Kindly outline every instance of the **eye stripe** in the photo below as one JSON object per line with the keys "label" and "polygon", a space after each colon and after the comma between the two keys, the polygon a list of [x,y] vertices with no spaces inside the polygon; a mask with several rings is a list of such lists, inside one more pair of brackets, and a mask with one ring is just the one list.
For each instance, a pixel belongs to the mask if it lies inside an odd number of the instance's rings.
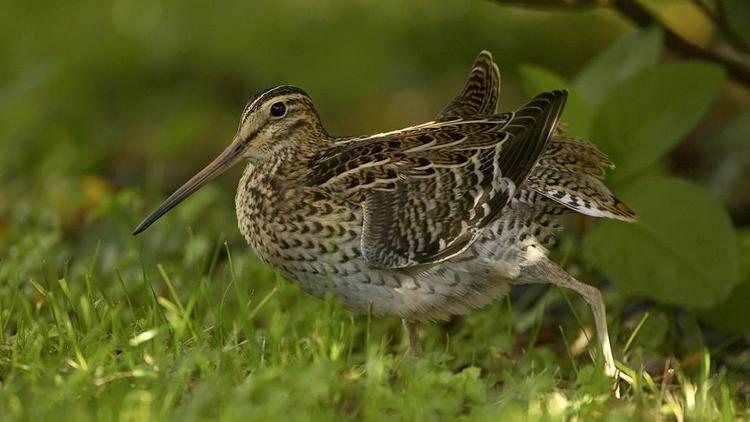
{"label": "eye stripe", "polygon": [[241,126],[247,120],[248,116],[259,109],[265,104],[272,100],[292,102],[299,102],[311,104],[309,97],[305,91],[299,88],[291,86],[281,86],[266,90],[254,96],[247,104],[241,116]]}
{"label": "eye stripe", "polygon": [[[244,138],[244,142],[248,142],[255,138],[262,129],[262,127],[258,129],[257,129]],[[265,126],[265,125],[266,124],[262,125]]]}
{"label": "eye stripe", "polygon": [[288,131],[291,132],[298,130],[302,128],[310,125],[310,124],[308,120],[304,118],[299,118],[288,126]]}

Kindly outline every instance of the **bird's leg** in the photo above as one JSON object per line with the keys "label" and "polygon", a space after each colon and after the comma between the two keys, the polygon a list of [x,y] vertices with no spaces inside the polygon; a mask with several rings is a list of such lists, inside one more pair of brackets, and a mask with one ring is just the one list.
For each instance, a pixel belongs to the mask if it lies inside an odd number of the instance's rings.
{"label": "bird's leg", "polygon": [[421,342],[419,337],[418,322],[410,321],[403,319],[403,324],[408,334],[409,338],[409,348],[407,351],[407,355],[411,355],[415,357],[422,357],[422,351]]}
{"label": "bird's leg", "polygon": [[[520,276],[516,283],[547,283],[552,284],[570,289],[580,294],[589,305],[593,313],[597,336],[604,360],[604,366],[605,374],[618,380],[621,379],[632,384],[632,379],[628,376],[619,372],[615,365],[608,332],[604,302],[600,291],[596,288],[575,279],[552,261],[544,260],[544,261],[522,269]],[[619,388],[615,392],[619,398]]]}

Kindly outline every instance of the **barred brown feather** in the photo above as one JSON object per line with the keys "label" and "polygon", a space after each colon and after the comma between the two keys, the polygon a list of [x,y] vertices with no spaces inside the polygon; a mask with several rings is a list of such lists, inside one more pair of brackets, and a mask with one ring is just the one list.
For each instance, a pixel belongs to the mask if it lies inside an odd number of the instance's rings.
{"label": "barred brown feather", "polygon": [[442,261],[460,253],[474,241],[482,228],[499,215],[539,158],[554,130],[566,98],[565,91],[553,91],[539,96],[517,111],[480,120],[453,120],[391,134],[348,141],[333,153],[328,151],[311,161],[307,184],[318,187],[362,206],[364,215],[362,238],[362,255],[371,266],[382,268],[399,268]]}
{"label": "barred brown feather", "polygon": [[476,58],[462,91],[454,100],[449,103],[439,115],[438,119],[473,116],[492,115],[496,113],[500,92],[500,72],[489,51],[483,50]]}

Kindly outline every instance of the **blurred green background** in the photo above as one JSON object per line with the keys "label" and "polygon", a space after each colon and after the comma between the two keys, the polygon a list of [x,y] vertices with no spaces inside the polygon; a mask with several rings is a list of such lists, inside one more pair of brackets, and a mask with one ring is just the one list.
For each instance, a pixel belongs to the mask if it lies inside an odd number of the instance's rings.
{"label": "blurred green background", "polygon": [[[156,265],[194,268],[202,275],[206,257],[226,240],[234,254],[250,255],[236,227],[233,198],[240,169],[235,169],[204,189],[137,239],[129,234],[140,218],[226,146],[234,134],[245,101],[259,90],[281,84],[299,85],[311,95],[329,132],[337,136],[380,132],[430,120],[459,90],[475,55],[484,48],[492,52],[502,72],[501,108],[508,111],[543,89],[567,87],[573,92],[565,116],[571,132],[598,144],[619,165],[607,181],[643,218],[637,225],[574,219],[556,255],[588,280],[612,288],[609,294],[615,318],[642,315],[644,309],[655,308],[650,343],[656,355],[690,352],[678,339],[700,337],[696,344],[720,344],[746,350],[750,321],[745,315],[750,296],[750,42],[750,11],[745,0],[553,1],[316,1],[312,0],[183,2],[160,0],[29,2],[2,0],[0,51],[0,288],[7,345],[19,326],[10,296],[41,300],[29,281],[51,283],[70,274],[99,274],[98,282],[116,296],[118,268],[128,287],[156,272]],[[749,368],[748,354],[733,368]],[[188,276],[175,283],[190,288]],[[226,263],[226,254],[217,252],[219,263]]]}

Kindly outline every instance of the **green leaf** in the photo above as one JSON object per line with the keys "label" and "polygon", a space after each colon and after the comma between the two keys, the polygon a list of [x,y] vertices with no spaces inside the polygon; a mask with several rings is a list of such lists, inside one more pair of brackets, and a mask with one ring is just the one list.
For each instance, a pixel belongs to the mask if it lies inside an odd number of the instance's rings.
{"label": "green leaf", "polygon": [[578,94],[576,90],[572,88],[570,82],[558,74],[548,69],[534,65],[526,64],[519,66],[519,72],[523,82],[524,88],[528,95],[535,95],[545,91],[564,88],[568,89],[569,93],[564,112],[563,117],[566,127],[566,133],[576,137],[587,138],[591,135],[592,114],[591,110],[586,100]]}
{"label": "green leaf", "polygon": [[726,19],[731,30],[748,46],[750,46],[750,1],[746,0],[723,0]]}
{"label": "green leaf", "polygon": [[594,108],[598,107],[607,96],[610,91],[621,82],[629,78],[640,71],[657,65],[663,42],[663,33],[660,28],[655,27],[645,31],[638,31],[620,38],[597,56],[580,72],[574,84],[575,88],[589,103]]}
{"label": "green leaf", "polygon": [[717,2],[722,0],[698,0],[706,9],[712,13],[716,13],[717,9]]}
{"label": "green leaf", "polygon": [[733,289],[727,300],[716,305],[708,311],[700,314],[700,318],[714,326],[721,329],[737,333],[745,333],[750,332],[750,320],[747,316],[748,304],[750,304],[750,229],[745,229],[739,233],[740,263],[740,269],[742,282]]}
{"label": "green leaf", "polygon": [[713,306],[711,310],[699,314],[700,318],[704,321],[717,328],[735,333],[746,333],[750,332],[750,319],[747,314],[750,301],[750,280],[747,280],[732,290],[727,300]]}
{"label": "green leaf", "polygon": [[617,86],[603,102],[594,120],[592,140],[606,153],[619,168],[611,174],[617,181],[633,176],[653,164],[667,153],[695,127],[719,94],[725,76],[722,68],[711,64],[696,62],[682,62],[663,65],[641,72]]}
{"label": "green leaf", "polygon": [[750,137],[750,106],[741,111],[731,118],[723,121],[720,128],[708,140],[708,151],[715,156],[719,157],[714,163],[712,174],[710,179],[707,183],[711,191],[726,203],[734,200],[733,196],[744,189],[743,179],[745,171],[750,165],[750,145],[747,141]]}
{"label": "green leaf", "polygon": [[620,191],[621,196],[639,215],[639,220],[632,225],[614,221],[604,221],[586,234],[584,241],[584,256],[623,290],[651,298],[661,303],[677,305],[693,309],[706,309],[725,299],[734,286],[739,283],[738,254],[736,239],[728,214],[718,202],[701,187],[680,179],[663,177],[647,177],[630,184]]}

